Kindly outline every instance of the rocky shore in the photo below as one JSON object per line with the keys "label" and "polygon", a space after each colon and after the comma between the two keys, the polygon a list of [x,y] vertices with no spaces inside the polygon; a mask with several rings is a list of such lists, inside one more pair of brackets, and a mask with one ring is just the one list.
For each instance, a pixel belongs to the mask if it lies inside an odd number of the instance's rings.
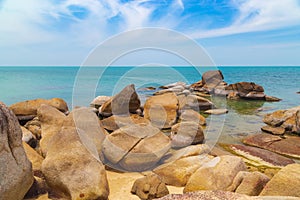
{"label": "rocky shore", "polygon": [[154,88],[147,88],[154,93],[142,104],[134,85],[129,85],[113,97],[99,96],[94,99],[89,107],[79,107],[69,111],[67,103],[63,99],[55,98],[47,100],[39,99],[16,103],[8,107],[0,102],[0,170],[0,200],[49,200],[62,200],[149,199],[187,199],[258,200],[276,199],[281,200],[300,199],[300,165],[296,162],[300,157],[300,106],[286,110],[280,110],[264,115],[263,122],[267,125],[262,127],[260,133],[244,137],[241,144],[224,144],[220,142],[217,146],[209,146],[206,142],[206,128],[210,125],[201,113],[212,115],[224,115],[229,111],[221,107],[217,107],[213,100],[212,96],[220,96],[231,101],[247,100],[276,101],[280,99],[266,95],[262,86],[253,83],[243,82],[228,84],[220,71],[209,71],[204,73],[200,81],[191,85],[180,82]]}

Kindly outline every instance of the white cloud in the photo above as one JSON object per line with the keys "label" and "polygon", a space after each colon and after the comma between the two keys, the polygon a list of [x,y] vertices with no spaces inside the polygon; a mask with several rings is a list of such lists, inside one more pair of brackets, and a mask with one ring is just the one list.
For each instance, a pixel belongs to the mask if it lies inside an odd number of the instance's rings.
{"label": "white cloud", "polygon": [[267,1],[257,0],[232,0],[233,6],[234,4],[239,11],[239,14],[232,24],[224,28],[215,29],[207,30],[198,30],[189,34],[193,38],[199,39],[200,38],[208,38],[250,32],[271,30],[296,25],[300,25],[300,6],[298,0],[284,0],[286,1],[278,0]]}

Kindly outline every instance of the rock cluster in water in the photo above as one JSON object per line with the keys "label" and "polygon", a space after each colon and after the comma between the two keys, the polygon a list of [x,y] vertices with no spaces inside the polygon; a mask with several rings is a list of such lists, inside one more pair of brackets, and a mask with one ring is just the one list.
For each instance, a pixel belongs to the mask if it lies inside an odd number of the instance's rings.
{"label": "rock cluster in water", "polygon": [[[0,158],[1,162],[0,181],[0,199],[61,199],[84,200],[118,199],[152,199],[156,198],[167,199],[269,199],[263,196],[277,196],[273,199],[299,199],[300,166],[291,159],[278,154],[299,157],[299,137],[288,135],[292,133],[299,133],[299,108],[265,116],[265,121],[269,128],[262,128],[267,132],[245,138],[244,143],[252,146],[238,145],[225,145],[227,149],[235,155],[221,151],[211,151],[211,147],[206,144],[205,133],[206,119],[198,111],[206,111],[210,114],[223,114],[229,112],[225,109],[216,109],[214,103],[207,98],[212,94],[227,96],[226,98],[270,100],[271,97],[266,96],[262,87],[253,83],[243,82],[229,85],[223,81],[223,74],[219,71],[211,71],[204,74],[201,81],[190,86],[180,82],[160,87],[142,106],[134,85],[129,85],[113,97],[100,96],[94,99],[90,105],[94,108],[80,107],[69,112],[67,104],[61,99],[56,98],[48,100],[40,99],[17,103],[8,108],[4,104],[0,103],[0,131],[1,139]],[[249,165],[269,169],[275,168],[277,172],[272,175],[249,169]],[[185,194],[173,194],[177,187]],[[121,193],[117,197],[115,193]]]}

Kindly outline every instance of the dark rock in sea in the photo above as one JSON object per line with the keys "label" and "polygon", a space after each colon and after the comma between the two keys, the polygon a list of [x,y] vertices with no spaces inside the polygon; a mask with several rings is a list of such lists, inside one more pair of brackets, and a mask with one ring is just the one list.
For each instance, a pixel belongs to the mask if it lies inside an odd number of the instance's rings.
{"label": "dark rock in sea", "polygon": [[217,70],[213,71],[209,71],[205,72],[202,76],[202,80],[195,83],[191,85],[191,89],[192,89],[195,91],[197,91],[209,93],[214,93],[215,90],[218,89],[218,94],[220,93],[221,95],[222,91],[225,91],[224,88],[224,87],[226,84],[227,83],[223,82],[224,77],[221,71],[220,70]]}
{"label": "dark rock in sea", "polygon": [[165,184],[159,176],[153,173],[141,178],[136,180],[131,190],[131,193],[136,194],[140,199],[145,200],[149,200],[162,197],[169,194],[168,188],[167,188]]}
{"label": "dark rock in sea", "polygon": [[299,94],[300,94],[300,90],[299,92],[296,93]]}
{"label": "dark rock in sea", "polygon": [[131,113],[135,113],[140,107],[140,100],[135,90],[135,86],[132,84],[127,86],[123,89],[123,90],[104,103],[99,109],[99,113],[104,116],[118,115],[122,115]]}
{"label": "dark rock in sea", "polygon": [[119,129],[107,136],[103,143],[102,147],[102,151],[105,157],[109,161],[108,165],[112,165],[113,167],[121,170],[132,171],[144,171],[150,168],[155,166],[163,156],[167,153],[171,146],[171,142],[169,138],[162,133],[159,129],[150,125],[144,124],[138,124],[136,125],[126,126]]}
{"label": "dark rock in sea", "polygon": [[30,188],[34,181],[31,164],[27,157],[22,144],[22,131],[20,127],[17,119],[13,112],[9,109],[0,101],[0,162],[1,160],[0,169],[0,199],[6,200],[10,199],[17,200],[22,200],[27,192]]}
{"label": "dark rock in sea", "polygon": [[198,123],[190,121],[191,122],[187,121],[185,122],[181,122],[172,126],[171,131],[170,140],[171,138],[171,144],[173,148],[180,148],[185,147],[192,144],[198,144],[203,143],[204,139],[204,134],[202,128]]}
{"label": "dark rock in sea", "polygon": [[248,146],[231,144],[226,146],[228,149],[236,154],[246,158],[252,162],[249,163],[256,166],[260,166],[277,167],[283,167],[289,164],[295,163],[292,159],[288,158],[285,157],[270,151],[264,149]]}
{"label": "dark rock in sea", "polygon": [[263,87],[252,82],[237,82],[239,83],[231,84],[225,87],[225,90],[233,92],[237,92],[238,96],[241,98],[255,100],[265,100],[265,96]]}
{"label": "dark rock in sea", "polygon": [[257,134],[246,137],[243,141],[243,143],[265,149],[273,152],[292,157],[296,158],[300,158],[300,137],[296,136],[287,136],[287,134],[284,138],[282,137],[264,133],[260,134]]}

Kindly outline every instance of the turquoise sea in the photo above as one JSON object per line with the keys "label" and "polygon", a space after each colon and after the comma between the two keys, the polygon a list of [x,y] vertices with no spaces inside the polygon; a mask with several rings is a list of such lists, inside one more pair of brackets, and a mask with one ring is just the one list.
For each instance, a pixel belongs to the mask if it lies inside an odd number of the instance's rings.
{"label": "turquoise sea", "polygon": [[[70,108],[79,104],[87,106],[94,96],[103,95],[111,95],[119,91],[128,84],[134,83],[138,89],[148,86],[156,86],[181,81],[186,82],[190,84],[201,79],[201,75],[198,71],[203,72],[207,70],[206,68],[178,67],[171,68],[167,67],[111,67],[107,68],[99,67],[95,68],[63,67],[0,67],[0,100],[8,105],[21,101],[38,98],[47,98],[60,97],[67,101]],[[257,132],[263,124],[261,120],[264,114],[275,110],[288,108],[300,105],[300,94],[296,93],[300,91],[300,67],[290,67],[286,66],[278,67],[253,67],[218,67],[223,73],[226,83],[233,83],[243,81],[254,82],[263,86],[267,95],[275,96],[281,98],[282,102],[275,102],[271,103],[259,101],[222,101],[219,106],[228,108],[230,113],[226,115],[221,137],[226,142],[231,142],[249,134]],[[142,100],[149,93],[139,89]],[[72,101],[74,96],[75,101]]]}

